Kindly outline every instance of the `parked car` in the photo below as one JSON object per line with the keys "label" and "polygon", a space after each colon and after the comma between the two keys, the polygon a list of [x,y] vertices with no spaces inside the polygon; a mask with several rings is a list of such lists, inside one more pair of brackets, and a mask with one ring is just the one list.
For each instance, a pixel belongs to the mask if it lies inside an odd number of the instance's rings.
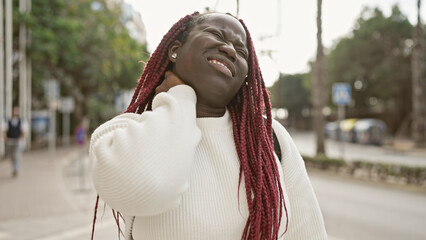
{"label": "parked car", "polygon": [[384,143],[386,135],[386,125],[382,120],[374,119],[360,119],[354,124],[354,128],[356,139],[357,142],[363,144],[368,144],[381,145]]}
{"label": "parked car", "polygon": [[325,133],[325,137],[328,138],[335,140],[338,140],[339,138],[340,131],[339,126],[339,122],[335,121],[336,122],[329,122],[325,124],[325,129],[324,127]]}
{"label": "parked car", "polygon": [[346,119],[341,121],[339,125],[341,134],[341,140],[345,141],[346,142],[356,142],[356,137],[354,129],[354,127],[355,123],[359,120],[356,118],[352,118],[350,119]]}

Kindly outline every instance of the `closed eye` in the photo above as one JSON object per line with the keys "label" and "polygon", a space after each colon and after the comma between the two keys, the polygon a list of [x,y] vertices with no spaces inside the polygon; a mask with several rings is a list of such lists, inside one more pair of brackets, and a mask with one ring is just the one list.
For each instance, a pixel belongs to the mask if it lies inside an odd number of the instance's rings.
{"label": "closed eye", "polygon": [[223,40],[223,37],[221,33],[216,31],[210,31],[210,33],[214,35],[216,37],[221,40]]}
{"label": "closed eye", "polygon": [[248,54],[246,50],[241,49],[237,49],[237,53],[246,59],[248,58]]}

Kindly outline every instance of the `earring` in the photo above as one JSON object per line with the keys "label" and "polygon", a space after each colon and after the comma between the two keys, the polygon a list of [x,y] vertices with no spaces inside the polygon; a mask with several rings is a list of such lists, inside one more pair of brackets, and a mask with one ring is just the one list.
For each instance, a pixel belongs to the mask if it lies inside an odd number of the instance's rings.
{"label": "earring", "polygon": [[174,59],[178,58],[177,57],[177,53],[174,53],[170,56]]}

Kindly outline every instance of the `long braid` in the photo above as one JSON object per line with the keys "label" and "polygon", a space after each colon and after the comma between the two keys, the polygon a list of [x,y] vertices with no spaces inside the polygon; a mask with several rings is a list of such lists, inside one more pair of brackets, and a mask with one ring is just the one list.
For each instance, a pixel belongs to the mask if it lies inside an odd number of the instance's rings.
{"label": "long braid", "polygon": [[[249,67],[249,71],[245,85],[243,84],[239,92],[229,105],[229,109],[233,123],[234,134],[238,131],[238,137],[234,137],[238,155],[240,160],[241,169],[240,176],[244,175],[244,179],[249,211],[249,216],[241,239],[277,239],[283,207],[287,217],[288,217],[282,189],[279,179],[279,175],[277,163],[273,154],[272,127],[271,106],[268,94],[263,79],[250,35],[243,21],[240,20],[247,34],[247,44],[250,52]],[[266,112],[266,124],[264,123],[263,116]],[[288,223],[287,219],[285,231],[287,231]]]}

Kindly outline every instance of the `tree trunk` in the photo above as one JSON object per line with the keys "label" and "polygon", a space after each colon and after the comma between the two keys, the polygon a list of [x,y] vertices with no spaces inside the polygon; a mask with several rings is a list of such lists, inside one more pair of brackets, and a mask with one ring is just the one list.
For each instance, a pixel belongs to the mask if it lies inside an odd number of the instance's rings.
{"label": "tree trunk", "polygon": [[414,29],[413,36],[414,44],[412,54],[412,105],[413,109],[412,120],[412,128],[411,126],[412,137],[417,147],[424,147],[426,144],[425,121],[424,86],[425,82],[424,69],[424,46],[422,29],[420,16],[420,12],[421,0],[418,0],[418,21],[417,25]]}
{"label": "tree trunk", "polygon": [[321,9],[322,7],[322,0],[317,0],[317,48],[316,61],[313,68],[312,87],[312,101],[313,107],[314,129],[316,136],[317,154],[325,154],[324,141],[324,116],[321,110],[325,107],[326,95],[326,79],[327,77],[326,60],[324,53],[322,42],[322,21],[321,17],[322,13]]}
{"label": "tree trunk", "polygon": [[239,0],[236,1],[237,3],[236,16],[238,19],[239,15],[239,9],[240,3],[239,5]]}

